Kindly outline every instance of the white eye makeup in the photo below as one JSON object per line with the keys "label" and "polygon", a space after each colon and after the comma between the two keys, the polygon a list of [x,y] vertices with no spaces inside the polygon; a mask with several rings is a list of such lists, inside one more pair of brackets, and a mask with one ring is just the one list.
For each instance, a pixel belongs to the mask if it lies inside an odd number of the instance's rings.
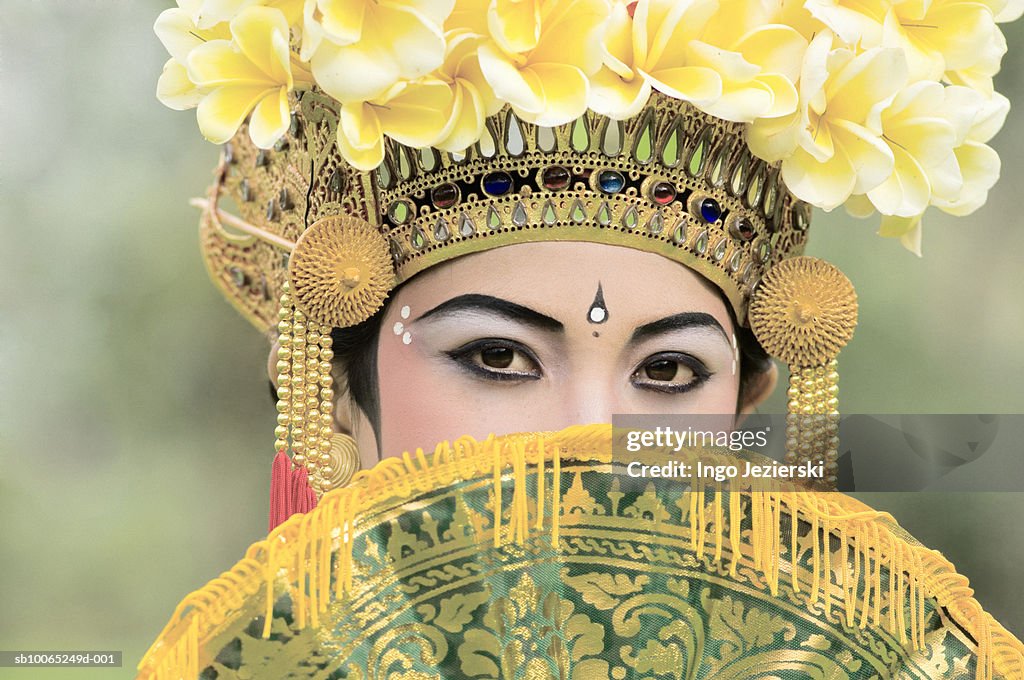
{"label": "white eye makeup", "polygon": [[541,366],[534,352],[524,344],[509,339],[499,338],[481,338],[444,353],[472,374],[485,379],[499,381],[514,381],[537,380],[544,376]]}
{"label": "white eye makeup", "polygon": [[[698,389],[717,373],[716,363],[724,369],[724,351],[733,355],[725,331],[712,315],[701,312],[684,312],[641,325],[635,329],[627,345],[631,355],[641,356],[630,376],[630,382],[634,387],[668,395],[679,395]],[[721,355],[723,360],[715,361]]]}
{"label": "white eye makeup", "polygon": [[531,338],[538,341],[543,337],[554,339],[564,334],[564,326],[556,320],[526,307],[492,296],[469,294],[453,298],[435,307],[417,318],[410,325],[427,321],[437,329],[440,354],[473,377],[498,382],[517,382],[537,380],[544,376],[544,371],[536,350],[526,341]]}
{"label": "white eye makeup", "polygon": [[[428,319],[436,328],[438,354],[473,378],[509,386],[541,380],[547,375],[545,364],[552,365],[566,362],[560,345],[565,336],[565,327],[557,320],[507,300],[483,295],[463,295],[444,302],[416,319],[412,324]],[[698,389],[719,370],[726,370],[734,353],[725,331],[714,317],[702,312],[684,312],[636,327],[627,341],[619,364],[625,372],[623,382],[633,388],[658,395],[679,395]],[[594,348],[593,352],[616,351],[610,348]]]}
{"label": "white eye makeup", "polygon": [[731,366],[731,375],[735,376],[737,373],[737,369],[739,361],[739,352],[735,333],[730,333],[733,356]]}
{"label": "white eye makeup", "polygon": [[701,359],[688,353],[667,351],[655,354],[647,358],[633,371],[630,380],[634,387],[669,394],[682,394],[698,388],[714,374]]}

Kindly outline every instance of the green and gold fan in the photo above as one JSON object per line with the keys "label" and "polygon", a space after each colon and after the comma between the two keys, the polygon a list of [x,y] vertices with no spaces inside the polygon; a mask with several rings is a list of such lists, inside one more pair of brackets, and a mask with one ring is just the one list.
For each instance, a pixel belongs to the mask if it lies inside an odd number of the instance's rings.
{"label": "green and gold fan", "polygon": [[[468,678],[587,680],[616,679],[805,679],[1024,678],[1024,649],[979,606],[966,582],[941,555],[918,544],[887,516],[841,494],[813,492],[782,482],[756,489],[635,479],[612,458],[613,430],[604,424],[549,433],[514,435],[477,442],[467,438],[386,461],[357,475],[350,486],[328,492],[312,512],[294,516],[252,547],[235,567],[185,599],[139,666],[140,678],[421,680]],[[738,462],[735,452],[690,451],[705,463]],[[653,451],[636,460],[663,463],[668,452]]]}

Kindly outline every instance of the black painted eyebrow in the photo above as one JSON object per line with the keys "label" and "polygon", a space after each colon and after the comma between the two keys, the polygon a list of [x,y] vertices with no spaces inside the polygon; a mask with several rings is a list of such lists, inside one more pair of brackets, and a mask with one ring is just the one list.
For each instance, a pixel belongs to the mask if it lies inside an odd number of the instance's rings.
{"label": "black painted eyebrow", "polygon": [[483,313],[531,326],[540,330],[550,332],[564,332],[564,325],[557,320],[532,309],[504,299],[482,294],[465,294],[450,299],[438,305],[416,318],[414,322],[431,317],[453,315],[463,312]]}
{"label": "black painted eyebrow", "polygon": [[652,336],[672,331],[693,328],[711,328],[719,332],[726,342],[730,342],[728,335],[722,326],[712,315],[701,312],[684,312],[661,319],[638,327],[634,331],[628,344],[635,344]]}

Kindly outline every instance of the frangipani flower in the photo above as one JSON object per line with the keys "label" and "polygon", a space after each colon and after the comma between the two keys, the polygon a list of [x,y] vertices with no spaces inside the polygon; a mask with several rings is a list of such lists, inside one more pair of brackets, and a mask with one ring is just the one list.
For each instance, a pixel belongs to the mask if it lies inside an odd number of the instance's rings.
{"label": "frangipani flower", "polygon": [[1024,12],[1024,0],[983,0],[990,8],[997,23],[1003,23],[1015,21],[1021,17]]}
{"label": "frangipani flower", "polygon": [[[998,94],[986,99],[981,93],[966,87],[950,86],[943,88],[942,101],[937,100],[931,86],[943,87],[935,83],[927,86],[917,83],[907,89],[921,92],[917,97],[905,97],[902,92],[894,102],[894,109],[901,98],[912,103],[907,109],[925,113],[931,108],[932,117],[939,116],[946,122],[953,136],[950,156],[940,164],[940,173],[930,172],[928,176],[931,186],[930,204],[954,215],[961,216],[971,213],[986,202],[988,192],[998,179],[1001,161],[995,151],[985,144],[1002,126],[1009,108],[1006,98]],[[905,248],[921,256],[923,207],[919,213],[905,216],[883,214],[879,235],[899,239]],[[859,217],[868,217],[875,211],[867,196],[854,196],[846,203],[847,211]],[[936,181],[936,174],[941,174],[942,183]]]}
{"label": "frangipani flower", "polygon": [[[653,88],[679,99],[689,101],[703,108],[721,97],[723,88],[722,74],[705,64],[715,59],[710,53],[702,61],[690,54],[690,46],[697,38],[717,7],[713,0],[642,0],[636,5],[632,18],[625,2],[616,2],[609,18],[604,44],[605,50],[604,65],[592,78],[591,109],[617,119],[624,119],[637,114],[647,102]],[[692,61],[701,61],[697,65],[691,65]]]}
{"label": "frangipani flower", "polygon": [[934,196],[958,197],[963,182],[954,152],[957,134],[952,122],[941,115],[946,105],[944,87],[938,82],[925,80],[914,83],[898,93],[891,103],[878,108],[873,114],[876,118],[874,125],[882,130],[882,138],[894,156],[893,173],[880,184],[867,192],[867,196],[876,209],[884,215],[910,217],[921,215]]}
{"label": "frangipani flower", "polygon": [[205,29],[198,26],[195,19],[200,0],[178,0],[179,7],[166,9],[159,15],[154,25],[154,31],[171,56],[165,64],[157,85],[157,97],[164,105],[177,110],[184,110],[196,107],[206,93],[197,87],[188,77],[185,65],[188,56],[192,50],[208,41],[231,38],[227,24],[218,24]]}
{"label": "frangipani flower", "polygon": [[181,16],[195,27],[203,29],[211,28],[213,24],[220,22],[204,21],[202,17],[202,7],[204,0],[176,0],[177,7],[163,11],[157,20],[157,25],[166,20],[165,15],[174,16]]}
{"label": "frangipani flower", "polygon": [[815,37],[808,49],[800,80],[800,107],[793,115],[775,119],[759,119],[749,127],[747,142],[754,154],[770,161],[782,160],[782,175],[789,189],[801,199],[829,211],[842,204],[853,194],[867,193],[889,178],[893,171],[894,157],[889,147],[880,137],[880,130],[870,127],[869,113],[881,103],[891,100],[907,83],[907,67],[903,53],[898,49],[873,48],[858,54],[843,47],[833,49],[833,35],[827,31]]}
{"label": "frangipani flower", "polygon": [[376,168],[384,158],[384,135],[388,136],[402,144],[417,148],[434,146],[449,136],[458,119],[451,116],[456,94],[450,83],[431,78],[409,83],[399,83],[383,96],[370,102],[343,104],[340,110],[337,140],[339,151],[350,165],[364,171]]}
{"label": "frangipani flower", "polygon": [[285,15],[278,9],[255,6],[244,9],[230,23],[231,40],[211,40],[193,49],[187,57],[188,78],[206,92],[198,106],[197,117],[200,128],[206,138],[215,143],[223,143],[231,138],[251,112],[249,131],[253,141],[259,148],[269,148],[286,130],[290,121],[288,94],[295,86],[311,86],[311,78],[301,67],[292,63],[288,40],[289,28]]}
{"label": "frangipani flower", "polygon": [[722,97],[710,105],[700,107],[706,112],[726,120],[749,122],[757,118],[771,118],[791,114],[799,104],[796,86],[808,41],[797,29],[781,22],[781,4],[759,0],[721,0],[718,9],[704,30],[699,41],[691,44],[691,56],[719,72],[723,80]]}
{"label": "frangipani flower", "polygon": [[[952,215],[965,216],[975,211],[986,202],[988,192],[999,178],[1001,163],[999,156],[987,143],[1002,127],[1009,110],[1009,101],[1002,95],[995,92],[990,99],[969,88],[953,86],[946,88],[947,108],[951,116],[959,112],[959,125],[955,125],[957,133],[956,145],[953,151],[962,179],[962,187],[957,196],[935,195],[931,204]],[[974,116],[963,116],[964,112],[972,112]]]}
{"label": "frangipani flower", "polygon": [[600,37],[608,11],[607,0],[492,0],[488,15],[489,39],[479,46],[478,51],[482,73],[498,97],[510,103],[519,117],[538,125],[553,126],[570,122],[583,114],[587,107],[589,78],[601,65]]}
{"label": "frangipani flower", "polygon": [[445,22],[445,31],[467,31],[481,37],[485,37],[489,34],[488,23],[488,10],[492,0],[455,0],[454,7]]}
{"label": "frangipani flower", "polygon": [[922,255],[921,247],[922,241],[922,222],[923,214],[910,217],[883,216],[878,233],[881,237],[892,238],[899,238],[902,246],[919,257]]}
{"label": "frangipani flower", "polygon": [[1004,49],[997,54],[992,48],[993,35],[997,30],[992,7],[976,0],[807,0],[807,9],[848,44],[867,48],[879,46],[896,47],[904,50],[912,79],[939,80],[946,73],[969,69],[996,72]]}
{"label": "frangipani flower", "polygon": [[1007,50],[1007,46],[1005,37],[1000,29],[994,26],[992,30],[991,38],[978,45],[973,63],[945,73],[943,78],[953,84],[967,86],[990,97],[994,92],[993,77],[1000,71],[1001,61]]}
{"label": "frangipani flower", "polygon": [[453,95],[451,109],[448,115],[451,126],[447,136],[434,144],[437,148],[452,152],[462,151],[481,138],[484,129],[485,118],[498,112],[503,104],[495,95],[482,73],[477,56],[477,48],[482,38],[467,31],[453,31],[447,35],[447,54],[444,64],[433,76],[446,83],[452,88]]}
{"label": "frangipani flower", "polygon": [[442,27],[452,8],[454,0],[305,0],[301,58],[309,62],[318,85],[331,96],[344,104],[368,101],[381,96],[398,82],[414,80],[431,72],[441,66],[445,55],[445,44]]}
{"label": "frangipani flower", "polygon": [[301,20],[304,0],[177,0],[179,7],[185,12],[195,25],[201,29],[208,29],[222,23],[227,24],[245,8],[253,6],[262,6],[273,7],[281,10],[285,13],[290,25],[296,25]]}

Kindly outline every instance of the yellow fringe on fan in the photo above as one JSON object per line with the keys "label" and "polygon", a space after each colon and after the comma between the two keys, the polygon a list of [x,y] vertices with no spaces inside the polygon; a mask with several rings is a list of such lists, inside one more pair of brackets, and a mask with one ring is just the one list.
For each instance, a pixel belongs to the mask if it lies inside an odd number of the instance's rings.
{"label": "yellow fringe on fan", "polygon": [[[335,598],[342,599],[354,588],[353,550],[358,518],[386,504],[398,503],[455,481],[491,477],[493,481],[493,543],[525,543],[530,533],[528,466],[536,468],[536,533],[543,532],[546,490],[545,467],[550,462],[551,545],[558,549],[561,518],[561,471],[563,458],[584,463],[611,463],[612,429],[607,425],[587,425],[552,433],[490,437],[482,443],[465,437],[438,445],[429,459],[422,450],[385,460],[372,469],[358,472],[347,487],[327,492],[312,512],[290,518],[248,549],[246,556],[229,571],[184,598],[163,631],[138,665],[141,678],[164,680],[197,677],[201,667],[200,649],[243,613],[245,600],[263,590],[265,600],[263,637],[270,635],[276,584],[286,586],[296,604],[297,626],[315,625],[331,600],[329,571],[334,564]],[[720,484],[687,490],[691,547],[701,556],[710,541],[714,545],[712,561],[720,564],[726,539],[731,551],[729,570],[734,576],[740,556],[749,556],[772,593],[777,595],[783,543],[781,524],[784,507],[790,517],[789,556],[787,563],[792,591],[805,594],[809,608],[823,599],[825,617],[832,620],[831,543],[836,538],[845,563],[837,578],[843,605],[836,622],[884,628],[910,650],[924,649],[925,598],[935,600],[977,643],[977,680],[1024,677],[1024,646],[981,608],[967,582],[940,553],[902,539],[888,526],[896,523],[888,513],[877,512],[842,494],[810,492],[780,481],[764,490],[729,490],[729,522],[724,521]],[[791,561],[797,550],[799,521],[810,523],[811,582],[801,583]],[[510,474],[513,487],[509,526],[503,534],[502,486]],[[740,536],[745,513],[741,497],[749,499],[751,538]],[[881,569],[888,569],[888,598],[882,598]],[[881,615],[883,599],[891,604],[885,621]],[[713,504],[711,521],[705,516],[707,503]]]}
{"label": "yellow fringe on fan", "polygon": [[539,531],[543,529],[543,522],[545,506],[545,460],[544,439],[538,440],[536,483],[537,509],[537,515],[535,529]]}

